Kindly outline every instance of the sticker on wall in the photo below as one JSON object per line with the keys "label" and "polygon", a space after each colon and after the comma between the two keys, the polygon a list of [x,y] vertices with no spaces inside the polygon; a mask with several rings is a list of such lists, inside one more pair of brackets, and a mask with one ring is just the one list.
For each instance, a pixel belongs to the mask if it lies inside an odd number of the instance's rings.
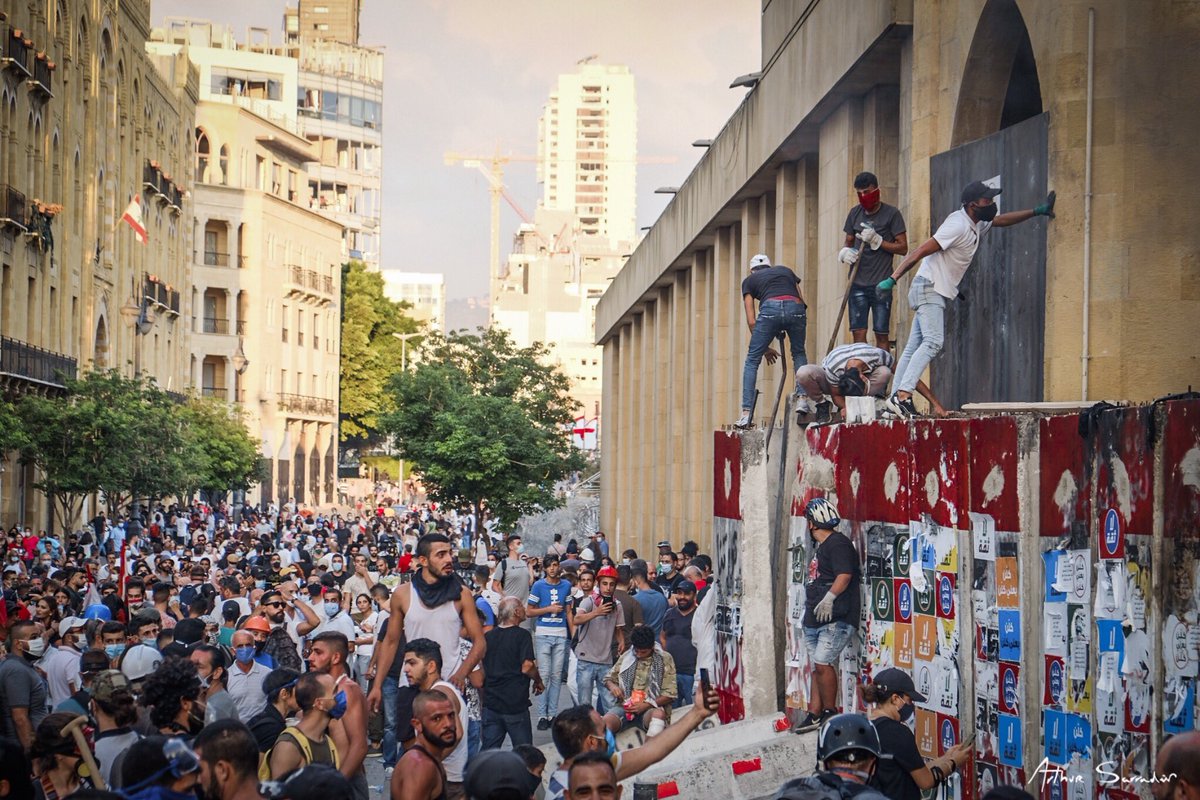
{"label": "sticker on wall", "polygon": [[1115,690],[1109,691],[1101,688],[1098,680],[1095,694],[1096,716],[1096,722],[1098,730],[1105,733],[1115,734],[1121,732],[1123,720],[1123,706]]}
{"label": "sticker on wall", "polygon": [[1127,568],[1125,562],[1113,560],[1102,560],[1097,565],[1097,579],[1093,613],[1097,620],[1106,619],[1122,620],[1126,608]]}
{"label": "sticker on wall", "polygon": [[900,533],[895,536],[893,544],[893,556],[892,561],[894,578],[908,578],[912,562],[909,533]]}
{"label": "sticker on wall", "polygon": [[997,606],[1004,608],[1019,608],[1019,577],[1017,559],[1012,557],[997,557],[996,562],[996,580]]}
{"label": "sticker on wall", "polygon": [[1065,703],[1066,695],[1066,672],[1063,658],[1047,654],[1044,658],[1043,693],[1043,704],[1050,706],[1060,706]]}
{"label": "sticker on wall", "polygon": [[[1193,643],[1192,629],[1188,625],[1173,614],[1168,616],[1163,628],[1163,660],[1165,673],[1169,676],[1196,678],[1198,673],[1200,655]],[[1200,626],[1196,626],[1195,630],[1200,630]]]}
{"label": "sticker on wall", "polygon": [[1097,627],[1097,643],[1098,651],[1102,653],[1118,653],[1118,665],[1120,669],[1125,649],[1125,638],[1120,621],[1099,618],[1096,623]]}
{"label": "sticker on wall", "polygon": [[999,709],[1003,714],[1020,715],[1020,701],[1021,695],[1019,678],[1020,674],[1020,667],[1015,663],[999,662],[999,690],[998,701]]}
{"label": "sticker on wall", "polygon": [[1043,647],[1045,653],[1062,657],[1066,657],[1068,634],[1068,604],[1064,603],[1047,603],[1043,610],[1043,634],[1044,638]]}
{"label": "sticker on wall", "polygon": [[1066,722],[1067,746],[1068,754],[1086,758],[1090,756],[1092,744],[1092,737],[1091,722],[1087,717],[1076,714],[1066,714],[1065,718]]}
{"label": "sticker on wall", "polygon": [[1023,750],[1022,741],[1022,729],[1020,717],[1001,713],[998,720],[999,759],[1002,764],[1014,767],[1021,767]]}
{"label": "sticker on wall", "polygon": [[1092,572],[1090,551],[1084,550],[1073,550],[1066,553],[1063,571],[1063,577],[1067,584],[1068,602],[1075,604],[1085,604],[1091,599],[1091,580]]}
{"label": "sticker on wall", "polygon": [[953,573],[940,571],[937,575],[937,595],[936,602],[937,617],[944,619],[955,619],[956,597],[955,586],[957,576]]}
{"label": "sticker on wall", "polygon": [[1099,545],[1101,559],[1123,559],[1125,555],[1125,545],[1122,527],[1120,523],[1119,515],[1116,509],[1109,508],[1105,515],[1102,534]]}
{"label": "sticker on wall", "polygon": [[914,648],[914,632],[913,625],[897,623],[894,627],[895,649],[895,666],[911,671],[913,666]]}
{"label": "sticker on wall", "polygon": [[995,524],[991,515],[971,513],[973,555],[975,559],[993,562],[996,558],[996,543]]}
{"label": "sticker on wall", "polygon": [[959,743],[959,720],[955,717],[939,713],[937,716],[939,756],[943,755]]}
{"label": "sticker on wall", "polygon": [[915,653],[914,657],[918,660],[931,662],[936,654],[936,645],[938,637],[936,619],[931,616],[923,614],[916,614],[914,620]]}
{"label": "sticker on wall", "polygon": [[872,579],[871,608],[873,619],[888,622],[893,621],[893,581],[887,578],[880,579]]}
{"label": "sticker on wall", "polygon": [[1164,731],[1173,734],[1186,732],[1195,729],[1195,705],[1196,699],[1194,678],[1177,675],[1166,680],[1163,703]]}
{"label": "sticker on wall", "polygon": [[998,615],[999,643],[999,659],[1007,661],[1020,661],[1021,655],[1021,623],[1019,611],[1001,610]]}
{"label": "sticker on wall", "polygon": [[911,623],[913,612],[913,596],[911,584],[907,579],[897,578],[895,582],[894,616],[895,622]]}
{"label": "sticker on wall", "polygon": [[1044,564],[1044,599],[1047,603],[1058,602],[1066,602],[1067,596],[1064,585],[1063,569],[1065,552],[1058,550],[1049,550],[1042,553],[1042,557]]}
{"label": "sticker on wall", "polygon": [[1065,713],[1048,709],[1043,711],[1043,727],[1044,757],[1050,762],[1064,767],[1067,762],[1067,739]]}
{"label": "sticker on wall", "polygon": [[915,711],[915,726],[914,735],[917,746],[923,755],[932,758],[937,756],[938,737],[937,732],[937,714],[918,707]]}
{"label": "sticker on wall", "polygon": [[977,761],[974,766],[976,771],[978,791],[977,796],[982,797],[989,792],[999,784],[999,779],[997,767],[989,763]]}
{"label": "sticker on wall", "polygon": [[929,704],[940,713],[954,715],[958,715],[959,677],[959,671],[955,660],[946,656],[939,655],[935,661],[932,673],[933,678],[934,694],[926,696],[930,699]]}

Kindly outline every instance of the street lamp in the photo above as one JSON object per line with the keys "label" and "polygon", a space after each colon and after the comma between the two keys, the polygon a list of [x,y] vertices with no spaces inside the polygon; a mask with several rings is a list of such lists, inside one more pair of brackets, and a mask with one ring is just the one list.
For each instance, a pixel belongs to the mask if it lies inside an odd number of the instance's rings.
{"label": "street lamp", "polygon": [[[402,341],[402,367],[400,371],[405,372],[407,367],[407,339],[424,335],[423,333],[402,333],[394,332],[390,335]],[[398,480],[400,487],[400,496],[401,502],[406,502],[405,493],[404,470],[404,458],[398,458],[399,470]]]}

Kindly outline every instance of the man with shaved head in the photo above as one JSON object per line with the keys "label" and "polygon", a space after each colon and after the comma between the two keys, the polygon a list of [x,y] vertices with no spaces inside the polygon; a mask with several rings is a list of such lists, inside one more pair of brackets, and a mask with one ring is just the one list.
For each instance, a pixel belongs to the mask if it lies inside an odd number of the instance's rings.
{"label": "man with shaved head", "polygon": [[392,775],[391,796],[393,800],[434,800],[449,796],[446,775],[442,762],[458,745],[458,718],[451,700],[440,690],[421,691],[414,699],[412,725],[416,732],[416,741],[403,755]]}
{"label": "man with shaved head", "polygon": [[1154,772],[1155,781],[1152,785],[1152,794],[1156,800],[1200,800],[1200,732],[1192,731],[1171,737],[1159,750]]}

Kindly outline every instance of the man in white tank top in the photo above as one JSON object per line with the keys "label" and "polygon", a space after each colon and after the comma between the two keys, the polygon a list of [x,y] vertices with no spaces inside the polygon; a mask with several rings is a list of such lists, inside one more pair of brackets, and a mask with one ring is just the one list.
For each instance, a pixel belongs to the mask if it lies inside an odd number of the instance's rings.
{"label": "man in white tank top", "polygon": [[468,750],[467,730],[468,726],[468,710],[462,695],[455,686],[441,678],[444,668],[442,655],[444,651],[438,643],[426,638],[409,639],[404,648],[404,672],[410,686],[421,691],[439,691],[447,697],[453,706],[457,720],[456,727],[457,743],[452,751],[441,761],[446,775],[445,797],[449,800],[454,800],[465,797],[463,786]]}
{"label": "man in white tank top", "polygon": [[[440,677],[451,684],[461,693],[468,675],[483,658],[486,645],[472,594],[455,573],[450,541],[443,534],[433,533],[422,536],[417,545],[418,569],[410,583],[400,585],[392,594],[390,606],[391,615],[385,638],[376,644],[376,674],[386,674],[398,654],[397,649],[402,638],[409,640],[428,639],[438,644],[442,657],[439,671]],[[367,699],[372,710],[379,711],[382,698],[381,681],[376,683]],[[459,629],[464,629],[473,646],[464,658],[459,658]]]}

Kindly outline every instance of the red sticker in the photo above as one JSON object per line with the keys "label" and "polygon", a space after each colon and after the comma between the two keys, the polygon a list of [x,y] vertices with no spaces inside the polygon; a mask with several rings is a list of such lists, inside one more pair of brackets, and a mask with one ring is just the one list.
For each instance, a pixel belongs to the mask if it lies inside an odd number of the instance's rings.
{"label": "red sticker", "polygon": [[660,799],[678,796],[680,793],[677,783],[674,781],[670,781],[658,785],[657,790],[657,797]]}
{"label": "red sticker", "polygon": [[732,762],[732,770],[734,775],[740,775],[761,770],[762,767],[761,758],[754,758]]}

